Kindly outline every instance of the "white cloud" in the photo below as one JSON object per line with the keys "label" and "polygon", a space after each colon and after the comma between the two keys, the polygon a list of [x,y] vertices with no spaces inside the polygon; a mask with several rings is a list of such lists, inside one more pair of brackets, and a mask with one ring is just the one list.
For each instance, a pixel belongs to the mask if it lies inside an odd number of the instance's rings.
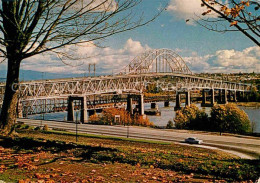
{"label": "white cloud", "polygon": [[[88,72],[88,63],[96,63],[97,73],[109,74],[118,72],[139,54],[151,48],[147,45],[142,45],[141,42],[131,39],[128,39],[123,47],[119,49],[107,48],[99,48],[90,43],[85,43],[78,47],[70,46],[65,47],[63,51],[71,52],[71,48],[81,58],[87,57],[89,58],[77,61],[71,60],[67,60],[65,62],[75,66],[66,65],[54,54],[49,54],[37,55],[23,61],[21,68],[24,70],[30,70],[42,72],[46,72],[64,74],[83,74]],[[243,49],[242,51],[232,50],[217,50],[214,54],[200,55],[198,53],[191,50],[175,48],[175,52],[179,54],[187,64],[193,72],[222,72],[226,73],[235,72],[260,72],[260,48],[256,46]],[[6,62],[0,64],[0,72],[6,69]]]}
{"label": "white cloud", "polygon": [[82,0],[77,0],[77,3],[71,8],[77,10],[83,8],[86,10],[101,11],[115,11],[118,7],[118,5],[116,1],[114,0]]}
{"label": "white cloud", "polygon": [[[185,20],[189,19],[189,21],[187,21],[187,24],[191,25],[195,25],[194,20],[197,20],[202,13],[206,11],[206,9],[205,7],[201,7],[201,0],[171,0],[167,8],[167,11],[171,13],[172,15],[178,19],[182,19]],[[210,17],[215,17],[216,15],[212,13],[211,13],[206,16]]]}
{"label": "white cloud", "polygon": [[216,53],[212,55],[199,56],[195,56],[183,58],[185,59],[191,68],[191,70],[193,70],[197,72],[224,72],[228,73],[233,72],[260,72],[260,48],[256,46],[252,47],[250,47],[245,49],[241,51],[231,50],[222,50],[216,51]]}
{"label": "white cloud", "polygon": [[23,70],[30,70],[42,72],[58,73],[63,74],[82,74],[88,72],[88,63],[96,63],[97,73],[102,73],[111,74],[113,70],[114,73],[118,71],[128,64],[135,56],[141,53],[150,48],[146,45],[143,46],[139,41],[135,41],[130,38],[126,42],[123,48],[119,49],[107,48],[97,48],[94,44],[90,43],[85,43],[78,46],[67,46],[59,51],[72,55],[76,56],[80,60],[71,60],[67,58],[63,58],[63,62],[58,58],[56,54],[47,53],[40,55],[36,55],[23,61],[21,66]]}

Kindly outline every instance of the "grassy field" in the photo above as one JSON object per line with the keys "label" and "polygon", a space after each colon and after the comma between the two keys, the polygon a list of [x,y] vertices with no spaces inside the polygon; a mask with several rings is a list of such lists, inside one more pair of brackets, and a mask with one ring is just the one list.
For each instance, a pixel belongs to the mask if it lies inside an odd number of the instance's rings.
{"label": "grassy field", "polygon": [[235,156],[219,151],[167,143],[131,140],[116,138],[104,138],[101,136],[80,136],[77,143],[75,143],[75,136],[48,132],[49,133],[24,129],[19,131],[19,137],[15,138],[0,138],[0,180],[18,182],[30,182],[34,181],[45,182],[144,182],[182,182],[229,181],[253,181],[257,179],[260,174],[260,169],[259,160],[242,160]]}

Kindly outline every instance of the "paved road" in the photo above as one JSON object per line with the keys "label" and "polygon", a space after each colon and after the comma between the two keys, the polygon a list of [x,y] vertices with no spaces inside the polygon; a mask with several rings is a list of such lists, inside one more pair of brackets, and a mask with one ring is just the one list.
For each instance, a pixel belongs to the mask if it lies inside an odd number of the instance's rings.
{"label": "paved road", "polygon": [[[202,132],[198,132],[183,130],[152,129],[152,128],[139,127],[113,126],[98,125],[82,124],[78,124],[78,132],[80,133],[97,134],[113,136],[124,137],[145,139],[152,140],[157,140],[171,142],[183,142],[184,138],[195,136],[204,141],[203,146],[199,145],[199,146],[207,148],[216,148],[224,150],[229,152],[234,153],[241,157],[246,158],[251,158],[251,159],[260,157],[260,137],[249,137],[237,135],[229,136],[225,136],[213,135],[208,133]],[[47,124],[49,128],[61,128],[71,132],[75,132],[76,124],[74,123],[54,121],[33,120],[29,119],[17,119],[18,122],[23,122],[30,125],[34,126],[38,126]]]}

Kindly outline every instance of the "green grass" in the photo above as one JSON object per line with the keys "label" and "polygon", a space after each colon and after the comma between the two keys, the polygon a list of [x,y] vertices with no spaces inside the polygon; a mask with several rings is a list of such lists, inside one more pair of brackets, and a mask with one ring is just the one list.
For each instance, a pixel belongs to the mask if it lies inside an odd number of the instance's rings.
{"label": "green grass", "polygon": [[[107,136],[103,135],[87,134],[80,134],[79,132],[78,136],[81,137],[97,138],[102,139],[106,139],[122,141],[139,142],[144,143],[159,144],[164,145],[168,145],[172,143],[160,141],[147,140],[141,139],[128,138],[122,137]],[[71,132],[67,132],[52,130],[48,130],[50,131],[43,131],[43,133],[59,134],[64,135],[76,136],[75,133]]]}
{"label": "green grass", "polygon": [[[245,160],[229,154],[219,151],[175,144],[153,141],[115,137],[111,137],[99,135],[92,135],[80,134],[77,144],[75,141],[75,134],[70,132],[50,131],[45,132],[22,129],[18,131],[21,137],[12,139],[10,138],[0,138],[0,146],[13,149],[14,153],[18,154],[22,157],[26,157],[24,154],[30,155],[27,159],[22,161],[22,163],[30,162],[38,166],[37,170],[28,171],[15,166],[16,159],[6,160],[0,160],[0,164],[12,164],[3,175],[3,180],[7,180],[11,172],[18,176],[22,176],[35,177],[31,174],[38,172],[46,172],[46,166],[49,168],[64,167],[60,163],[69,167],[69,171],[81,169],[82,171],[79,176],[83,176],[85,171],[92,171],[88,169],[96,166],[104,175],[107,181],[112,181],[111,175],[114,170],[120,171],[123,166],[128,166],[130,171],[135,170],[140,177],[144,176],[144,172],[151,171],[153,176],[156,172],[176,172],[187,175],[195,174],[191,181],[196,177],[205,177],[208,179],[222,179],[229,181],[256,180],[260,172],[260,167],[259,160]],[[45,159],[40,159],[39,162],[34,163],[33,159],[35,156],[43,158],[43,156],[37,156],[37,153],[49,154]],[[101,166],[107,165],[111,167],[105,171]],[[135,176],[130,176],[126,179],[131,182]],[[126,176],[126,172],[121,172],[122,177]],[[167,177],[167,180],[173,180],[173,177]]]}

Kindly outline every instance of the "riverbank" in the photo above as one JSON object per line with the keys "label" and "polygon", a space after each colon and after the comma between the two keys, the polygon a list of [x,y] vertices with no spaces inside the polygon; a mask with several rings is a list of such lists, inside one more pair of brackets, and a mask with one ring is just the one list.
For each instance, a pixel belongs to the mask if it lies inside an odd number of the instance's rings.
{"label": "riverbank", "polygon": [[150,141],[138,141],[115,139],[108,139],[100,137],[91,138],[93,137],[80,136],[75,144],[75,136],[71,135],[53,134],[32,130],[20,129],[18,131],[21,137],[14,139],[0,137],[1,169],[0,180],[11,181],[25,180],[30,181],[34,181],[38,180],[59,182],[63,181],[68,182],[78,181],[79,182],[91,182],[95,181],[100,182],[158,182],[203,182],[220,180],[225,182],[236,181],[243,181],[256,180],[259,173],[259,160],[242,160],[236,156],[216,150],[206,149],[183,145]]}
{"label": "riverbank", "polygon": [[235,102],[233,103],[239,106],[247,107],[259,109],[260,107],[260,102]]}

